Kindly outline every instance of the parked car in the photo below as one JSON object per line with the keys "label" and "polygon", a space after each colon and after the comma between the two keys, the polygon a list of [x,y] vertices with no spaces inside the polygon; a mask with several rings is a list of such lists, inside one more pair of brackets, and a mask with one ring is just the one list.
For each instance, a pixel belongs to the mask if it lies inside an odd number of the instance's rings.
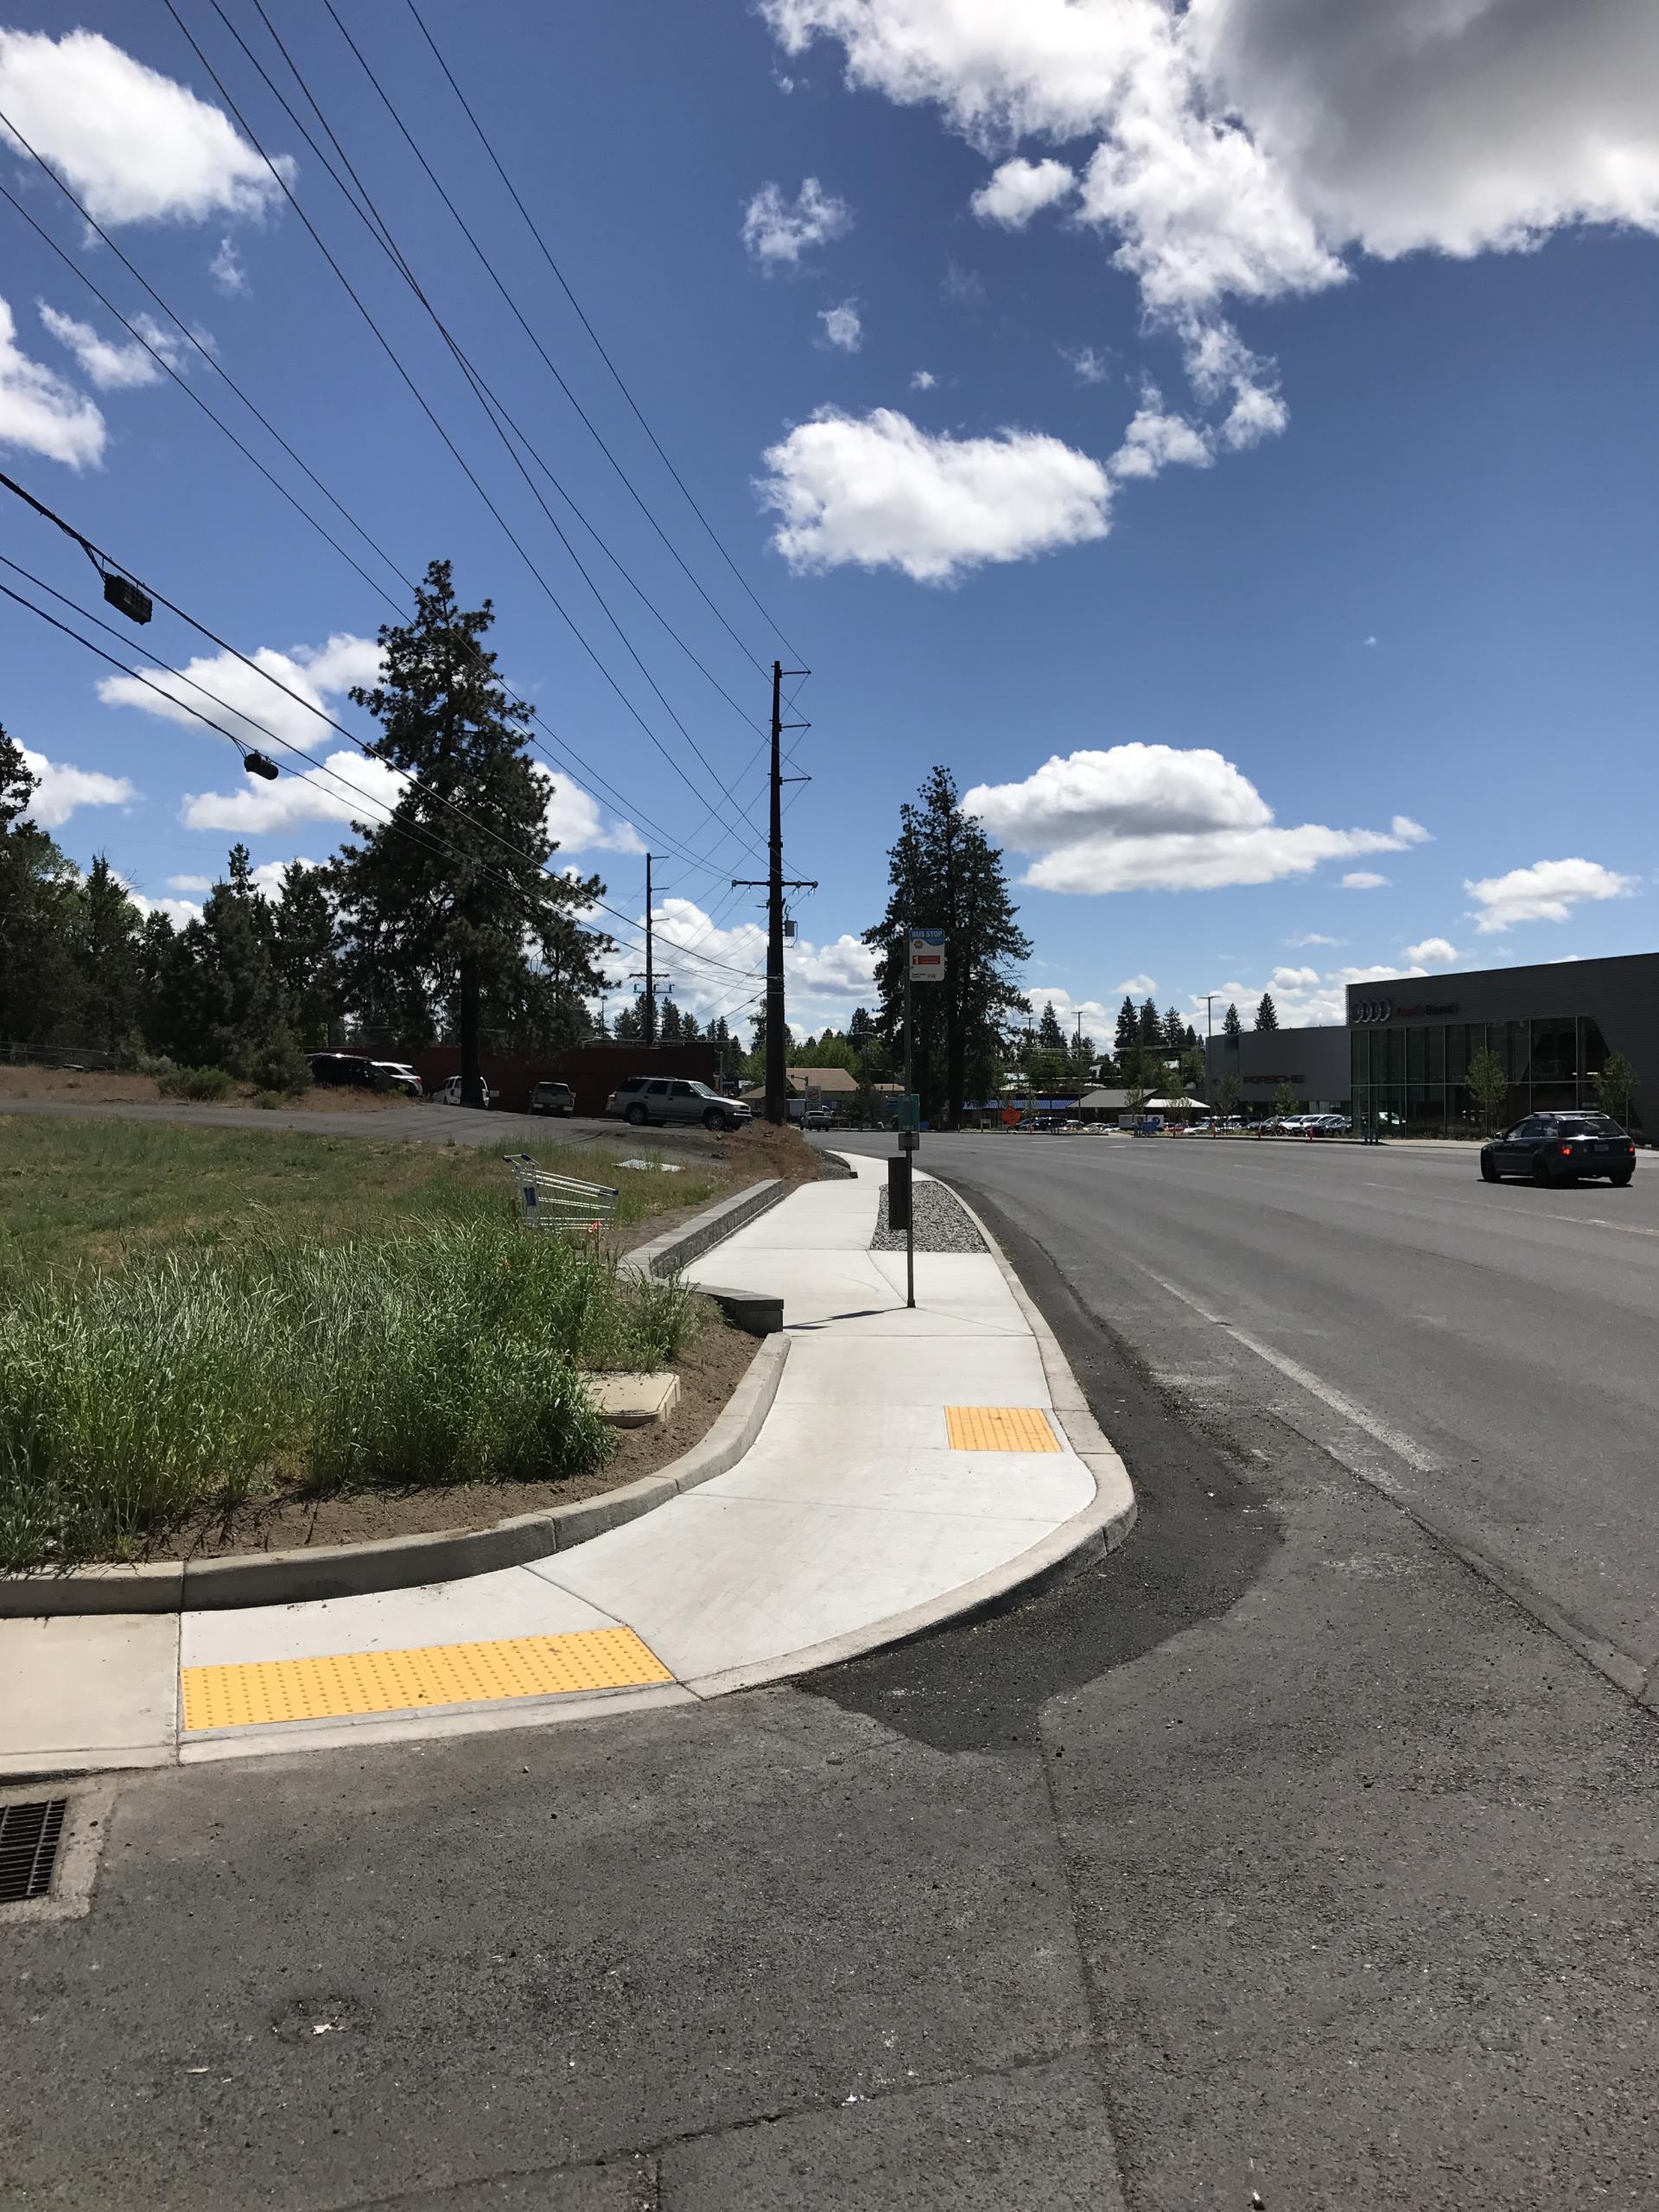
{"label": "parked car", "polygon": [[[448,1078],[437,1095],[441,1102],[448,1105],[459,1106],[464,1103],[462,1094],[462,1077],[458,1074]],[[494,1096],[486,1081],[480,1077],[481,1104],[487,1109],[493,1104]]]}
{"label": "parked car", "polygon": [[374,1062],[368,1055],[334,1051],[314,1052],[306,1056],[315,1085],[375,1089]]}
{"label": "parked car", "polygon": [[532,1090],[529,1110],[533,1114],[574,1116],[575,1107],[573,1090],[567,1083],[549,1080],[538,1082]]}
{"label": "parked car", "polygon": [[1636,1171],[1636,1142],[1617,1121],[1602,1114],[1582,1111],[1532,1114],[1503,1135],[1489,1139],[1480,1150],[1480,1173],[1490,1183],[1508,1176],[1526,1176],[1541,1185],[1601,1178],[1618,1186],[1629,1185]]}
{"label": "parked car", "polygon": [[1352,1127],[1349,1118],[1336,1113],[1326,1113],[1304,1117],[1304,1129],[1310,1128],[1316,1136],[1332,1136],[1348,1134]]}
{"label": "parked car", "polygon": [[819,1104],[810,1104],[804,1108],[800,1117],[802,1126],[805,1128],[829,1128],[834,1125],[835,1113],[830,1106]]}
{"label": "parked car", "polygon": [[423,1087],[419,1073],[409,1064],[374,1061],[372,1065],[375,1088],[385,1090],[395,1090],[417,1099],[424,1096]]}
{"label": "parked car", "polygon": [[748,1125],[753,1111],[746,1103],[722,1096],[704,1083],[685,1079],[637,1077],[626,1079],[608,1097],[605,1110],[608,1116],[622,1118],[631,1125],[700,1123],[710,1130],[734,1130]]}

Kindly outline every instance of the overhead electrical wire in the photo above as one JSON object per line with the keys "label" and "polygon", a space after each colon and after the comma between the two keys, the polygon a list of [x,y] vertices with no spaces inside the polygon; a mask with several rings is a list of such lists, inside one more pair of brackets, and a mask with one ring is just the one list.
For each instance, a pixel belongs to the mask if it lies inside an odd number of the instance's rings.
{"label": "overhead electrical wire", "polygon": [[410,11],[480,141],[489,161],[508,192],[543,256],[636,419],[713,543],[749,599],[795,659],[804,659],[801,650],[793,646],[738,567],[660,442],[567,280],[413,0],[406,0]]}
{"label": "overhead electrical wire", "polygon": [[[206,416],[396,613],[405,618],[409,611],[377,582],[192,387],[175,366],[112,301],[0,180],[0,194]],[[70,187],[0,110],[0,123],[66,196],[92,232],[105,244],[152,300],[299,467],[410,592],[415,588],[394,561],[321,480],[200,339],[193,333],[89,212]],[[706,857],[693,855],[613,786],[560,733],[554,731],[534,702],[524,699],[504,681],[504,686],[540,723],[557,747],[581,766],[580,776],[533,734],[530,740],[559,772],[594,796],[601,790],[624,817],[643,823],[689,864],[716,875],[726,872]]]}
{"label": "overhead electrical wire", "polygon": [[[306,212],[222,79],[207,58],[172,0],[164,0],[164,4],[232,113],[308,233],[422,410],[550,603],[633,719],[671,766],[711,814],[718,817],[718,809],[710,805],[670,748],[665,745],[599,655],[461,451]],[[626,635],[591,582],[599,601],[627,644]],[[739,830],[738,834],[748,850],[759,852],[760,848]],[[654,690],[654,680],[645,671]]]}

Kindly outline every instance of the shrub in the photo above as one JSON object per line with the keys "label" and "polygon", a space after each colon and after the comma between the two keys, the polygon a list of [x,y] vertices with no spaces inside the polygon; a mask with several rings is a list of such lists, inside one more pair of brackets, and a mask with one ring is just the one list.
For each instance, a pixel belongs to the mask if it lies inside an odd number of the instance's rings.
{"label": "shrub", "polygon": [[308,1060],[291,1032],[285,1027],[278,1028],[248,1059],[245,1071],[250,1080],[261,1090],[295,1096],[309,1087],[311,1079]]}
{"label": "shrub", "polygon": [[169,1068],[158,1076],[161,1094],[200,1103],[221,1101],[229,1096],[233,1089],[233,1078],[225,1069],[215,1067]]}

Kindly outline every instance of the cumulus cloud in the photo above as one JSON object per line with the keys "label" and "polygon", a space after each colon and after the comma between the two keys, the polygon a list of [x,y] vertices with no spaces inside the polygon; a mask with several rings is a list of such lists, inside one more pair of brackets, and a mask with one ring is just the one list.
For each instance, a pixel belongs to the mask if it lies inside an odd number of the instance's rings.
{"label": "cumulus cloud", "polygon": [[[1347,1024],[1347,989],[1350,985],[1423,976],[1427,970],[1420,966],[1382,965],[1347,966],[1322,973],[1310,968],[1276,967],[1265,983],[1229,981],[1212,988],[1217,1003],[1235,1002],[1246,1020],[1265,989],[1272,994],[1281,1027]],[[1205,994],[1198,993],[1190,1002],[1193,1014],[1201,1017]]]}
{"label": "cumulus cloud", "polygon": [[1157,475],[1164,467],[1173,465],[1208,467],[1213,457],[1211,444],[1201,430],[1180,416],[1164,411],[1161,397],[1154,387],[1147,389],[1140,408],[1125,431],[1122,444],[1107,464],[1112,474],[1120,479],[1147,479]]}
{"label": "cumulus cloud", "polygon": [[203,715],[247,745],[260,748],[273,739],[307,750],[334,734],[325,719],[325,696],[342,695],[354,685],[371,685],[378,679],[380,648],[371,639],[340,632],[319,647],[295,646],[286,652],[263,646],[248,656],[252,668],[226,652],[193,658],[176,677],[162,670],[145,669],[146,684],[130,676],[111,676],[98,683],[98,695],[106,705],[131,707],[198,731],[204,731]]}
{"label": "cumulus cloud", "polygon": [[41,321],[48,333],[73,353],[83,373],[100,390],[143,386],[161,381],[163,364],[182,372],[191,349],[183,335],[142,313],[133,316],[133,326],[143,337],[118,343],[102,337],[96,328],[41,301],[36,303]]}
{"label": "cumulus cloud", "polygon": [[1342,944],[1344,940],[1314,931],[1306,931],[1294,934],[1286,941],[1292,948],[1317,947],[1335,947]]}
{"label": "cumulus cloud", "polygon": [[1144,973],[1138,973],[1114,986],[1116,993],[1141,999],[1155,994],[1157,988],[1156,979]]}
{"label": "cumulus cloud", "polygon": [[818,319],[824,327],[823,344],[850,353],[860,351],[862,340],[862,325],[855,302],[850,299],[818,313]]}
{"label": "cumulus cloud", "polygon": [[107,433],[105,418],[95,403],[69,382],[25,353],[16,343],[16,321],[9,303],[0,297],[0,447],[15,446],[77,468],[101,461]]}
{"label": "cumulus cloud", "polygon": [[1445,967],[1455,963],[1459,957],[1456,948],[1444,937],[1431,936],[1405,949],[1405,957],[1411,963]]}
{"label": "cumulus cloud", "polygon": [[746,209],[741,229],[742,242],[752,257],[766,270],[795,265],[809,250],[842,237],[852,228],[853,214],[847,202],[824,191],[816,176],[805,178],[793,202],[786,200],[779,184],[768,181],[753,197]]}
{"label": "cumulus cloud", "polygon": [[251,779],[233,791],[186,794],[179,818],[187,828],[232,832],[241,838],[271,836],[308,823],[383,823],[397,801],[405,779],[391,765],[344,748],[327,755],[314,770],[282,773],[276,781]]}
{"label": "cumulus cloud", "polygon": [[[55,40],[47,34],[0,29],[0,102],[16,132],[0,125],[0,140],[21,150],[23,139],[70,183],[92,217],[102,225],[201,220],[213,215],[258,216],[280,195],[280,188],[260,156],[240,138],[223,113],[175,81],[146,67],[95,32],[77,29]],[[295,172],[288,156],[277,156],[276,165],[289,180]]]}
{"label": "cumulus cloud", "polygon": [[1370,871],[1352,871],[1341,877],[1341,887],[1351,890],[1364,891],[1386,887],[1390,880],[1386,875]]}
{"label": "cumulus cloud", "polygon": [[934,389],[938,382],[937,377],[925,367],[913,372],[910,382],[910,388],[914,391],[925,391]]}
{"label": "cumulus cloud", "polygon": [[631,854],[642,853],[645,848],[631,822],[606,822],[593,796],[566,778],[539,772],[549,791],[544,816],[547,832],[560,848],[575,852],[606,849]]}
{"label": "cumulus cloud", "polygon": [[175,892],[182,893],[198,892],[205,893],[212,888],[212,879],[205,874],[181,874],[168,877],[168,887]]}
{"label": "cumulus cloud", "polygon": [[918,582],[946,582],[985,563],[1009,562],[1102,537],[1107,533],[1110,481],[1101,464],[1051,436],[1010,429],[974,439],[929,435],[894,410],[878,409],[861,419],[825,408],[766,453],[768,476],[758,486],[764,500],[780,518],[772,542],[794,569],[811,571],[849,563],[869,569],[896,567]]}
{"label": "cumulus cloud", "polygon": [[22,747],[23,763],[35,780],[35,788],[25,812],[39,828],[50,830],[63,824],[78,807],[129,804],[139,796],[129,779],[79,768],[68,764],[54,762],[41,753]]}
{"label": "cumulus cloud", "polygon": [[963,805],[1009,848],[1035,856],[1023,880],[1035,888],[1071,893],[1217,887],[1265,883],[1309,872],[1325,861],[1359,854],[1399,850],[1427,839],[1428,833],[1408,817],[1396,815],[1387,830],[1280,825],[1254,784],[1217,751],[1134,743],[1055,756],[1020,783],[977,786],[964,794]]}
{"label": "cumulus cloud", "polygon": [[994,173],[988,183],[972,194],[970,205],[982,222],[992,222],[1011,230],[1023,230],[1037,213],[1070,196],[1076,188],[1076,175],[1065,162],[1047,158],[1034,163],[1016,156],[1003,162]]}
{"label": "cumulus cloud", "polygon": [[1465,889],[1476,902],[1474,921],[1478,933],[1494,934],[1516,923],[1537,920],[1567,922],[1575,905],[1588,901],[1601,901],[1633,894],[1638,880],[1579,857],[1555,861],[1544,861],[1491,878],[1465,881]]}
{"label": "cumulus cloud", "polygon": [[[734,1001],[746,999],[762,987],[766,956],[765,924],[749,920],[721,927],[693,900],[671,896],[652,907],[659,963],[672,973],[676,1001],[705,1018],[723,1010],[734,1027],[751,1019],[753,1007],[734,1012]],[[856,938],[845,933],[823,944],[801,937],[785,947],[785,960],[792,1027],[797,1033],[844,1024],[853,1007],[873,1000],[876,956]]]}

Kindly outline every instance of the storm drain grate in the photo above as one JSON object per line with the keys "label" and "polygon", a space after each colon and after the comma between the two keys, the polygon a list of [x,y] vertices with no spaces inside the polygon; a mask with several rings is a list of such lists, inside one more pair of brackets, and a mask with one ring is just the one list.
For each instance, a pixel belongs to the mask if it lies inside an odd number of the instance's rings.
{"label": "storm drain grate", "polygon": [[68,1802],[67,1796],[0,1805],[0,1907],[43,1898],[49,1893]]}

